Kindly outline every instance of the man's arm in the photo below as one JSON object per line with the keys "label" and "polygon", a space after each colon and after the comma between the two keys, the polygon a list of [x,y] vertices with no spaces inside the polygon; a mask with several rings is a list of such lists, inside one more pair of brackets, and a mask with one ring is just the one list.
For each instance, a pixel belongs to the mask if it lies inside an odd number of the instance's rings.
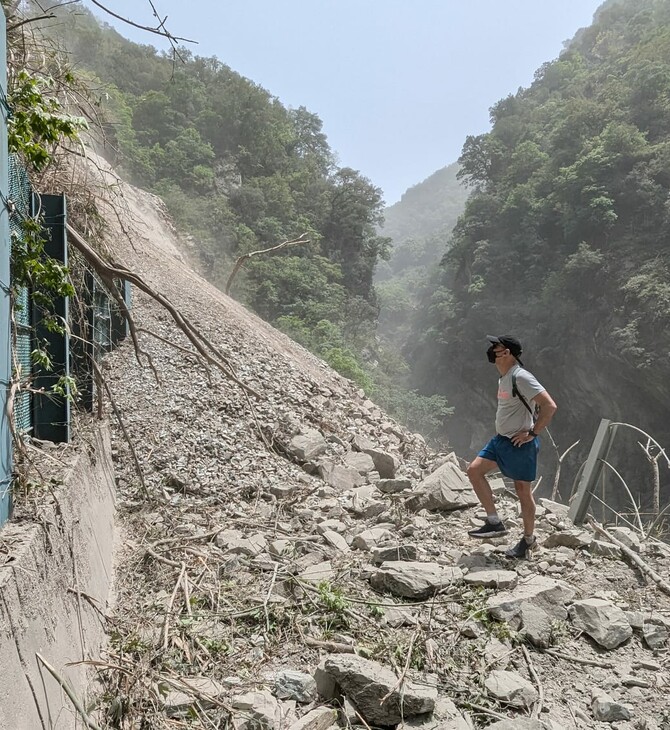
{"label": "man's arm", "polygon": [[543,391],[534,398],[533,401],[539,408],[539,414],[534,426],[533,426],[534,433],[539,433],[548,426],[554,415],[557,409],[557,405],[547,391]]}
{"label": "man's arm", "polygon": [[[539,410],[539,415],[533,427],[534,432],[538,434],[547,427],[554,415],[557,409],[556,404],[547,391],[543,391],[534,397],[531,402],[538,406]],[[525,443],[532,441],[533,437],[529,435],[527,431],[522,431],[511,438],[512,443],[516,446],[520,446]]]}

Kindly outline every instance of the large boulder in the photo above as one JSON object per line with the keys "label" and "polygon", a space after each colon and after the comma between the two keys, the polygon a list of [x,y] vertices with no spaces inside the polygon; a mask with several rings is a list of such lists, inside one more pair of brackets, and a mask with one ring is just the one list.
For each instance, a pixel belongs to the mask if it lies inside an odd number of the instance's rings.
{"label": "large boulder", "polygon": [[339,491],[347,491],[363,483],[364,480],[356,469],[350,466],[341,465],[328,461],[324,461],[319,466],[318,470],[321,477],[326,483]]}
{"label": "large boulder", "polygon": [[365,475],[376,469],[372,458],[369,454],[357,452],[349,452],[345,457],[345,465],[354,469],[361,475]]}
{"label": "large boulder", "polygon": [[424,683],[415,683],[409,679],[400,684],[395,674],[388,668],[376,662],[358,656],[344,655],[329,655],[325,661],[325,671],[332,676],[344,693],[355,705],[358,711],[368,724],[385,726],[397,724],[404,719],[432,712],[438,696],[437,687]]}
{"label": "large boulder", "polygon": [[382,479],[393,479],[400,464],[399,460],[395,455],[377,448],[366,448],[362,451],[371,457],[373,461],[376,470]]}
{"label": "large boulder", "polygon": [[326,451],[327,447],[327,442],[321,433],[315,429],[307,429],[292,438],[288,446],[288,451],[299,461],[306,462],[312,460]]}
{"label": "large boulder", "polygon": [[521,613],[523,605],[530,605],[541,608],[550,616],[557,619],[565,619],[567,615],[566,605],[574,598],[576,592],[574,588],[566,583],[542,576],[535,575],[524,581],[513,590],[500,592],[490,597],[487,601],[487,608],[491,616],[495,619],[509,623],[515,628],[519,628],[521,624]]}
{"label": "large boulder", "polygon": [[370,576],[370,583],[376,589],[382,591],[388,591],[397,596],[422,600],[434,594],[443,588],[463,578],[463,572],[457,567],[440,565],[436,563],[419,562],[393,561],[383,563],[379,569]]}
{"label": "large boulder", "polygon": [[449,461],[441,466],[417,485],[413,493],[405,502],[406,507],[414,511],[418,511],[422,509],[450,511],[475,506],[479,503],[466,476],[457,465]]}
{"label": "large boulder", "polygon": [[614,649],[632,637],[633,630],[623,610],[606,600],[592,598],[573,603],[569,610],[569,614],[574,626],[587,634],[601,646],[607,649]]}
{"label": "large boulder", "polygon": [[464,578],[466,584],[479,587],[502,589],[508,589],[513,588],[517,585],[518,579],[518,574],[514,571],[490,569],[492,570],[480,569],[476,569],[469,572]]}

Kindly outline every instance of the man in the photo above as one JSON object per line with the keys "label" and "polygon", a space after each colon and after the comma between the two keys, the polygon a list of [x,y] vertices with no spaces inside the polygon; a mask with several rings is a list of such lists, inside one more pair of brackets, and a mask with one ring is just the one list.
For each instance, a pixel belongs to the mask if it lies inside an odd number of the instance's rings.
{"label": "man", "polygon": [[510,335],[496,336],[486,336],[490,344],[487,354],[489,361],[495,365],[500,375],[498,389],[498,403],[496,415],[496,427],[497,435],[488,442],[468,467],[467,473],[474,490],[487,515],[485,525],[469,532],[470,536],[478,538],[498,537],[507,534],[507,530],[497,513],[492,492],[485,474],[497,469],[512,480],[521,505],[524,534],[519,543],[507,550],[506,555],[512,558],[525,558],[536,545],[536,539],[534,535],[535,507],[531,484],[536,477],[537,455],[539,444],[538,436],[548,425],[557,409],[555,402],[544,388],[531,373],[524,369],[519,357],[522,353],[522,346],[516,338]]}

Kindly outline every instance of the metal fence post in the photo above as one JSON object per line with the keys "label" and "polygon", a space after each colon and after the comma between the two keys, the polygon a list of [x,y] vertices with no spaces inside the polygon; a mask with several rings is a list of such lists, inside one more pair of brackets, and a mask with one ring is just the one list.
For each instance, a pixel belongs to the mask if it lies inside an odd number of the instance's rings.
{"label": "metal fence post", "polygon": [[10,265],[11,243],[9,227],[9,211],[4,201],[9,198],[8,151],[7,127],[9,112],[6,101],[7,95],[6,51],[6,20],[4,12],[0,7],[0,112],[2,116],[0,127],[0,191],[4,200],[0,205],[0,526],[9,518],[11,505],[12,453],[11,432],[7,412],[7,403],[11,378],[11,330],[10,297]]}
{"label": "metal fence post", "polygon": [[602,471],[602,460],[606,460],[610,449],[616,428],[611,426],[612,422],[608,419],[602,419],[599,426],[579,482],[578,488],[570,506],[568,517],[576,526],[584,522],[595,486]]}

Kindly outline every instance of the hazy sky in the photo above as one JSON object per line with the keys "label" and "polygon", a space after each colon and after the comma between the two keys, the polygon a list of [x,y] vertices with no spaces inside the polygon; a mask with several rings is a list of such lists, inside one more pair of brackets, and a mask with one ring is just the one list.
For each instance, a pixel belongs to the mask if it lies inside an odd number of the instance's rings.
{"label": "hazy sky", "polygon": [[[238,72],[258,83],[290,107],[305,106],[322,119],[328,139],[342,166],[354,167],[384,190],[385,201],[393,204],[405,190],[458,158],[466,136],[489,130],[488,108],[499,99],[531,83],[536,68],[559,55],[564,43],[581,27],[589,25],[602,0],[189,0],[152,0],[172,33],[199,41],[190,47],[196,55],[215,56]],[[139,23],[155,26],[148,0],[102,0],[112,10]],[[161,39],[114,21],[84,1],[91,9],[133,40],[163,48]]]}

